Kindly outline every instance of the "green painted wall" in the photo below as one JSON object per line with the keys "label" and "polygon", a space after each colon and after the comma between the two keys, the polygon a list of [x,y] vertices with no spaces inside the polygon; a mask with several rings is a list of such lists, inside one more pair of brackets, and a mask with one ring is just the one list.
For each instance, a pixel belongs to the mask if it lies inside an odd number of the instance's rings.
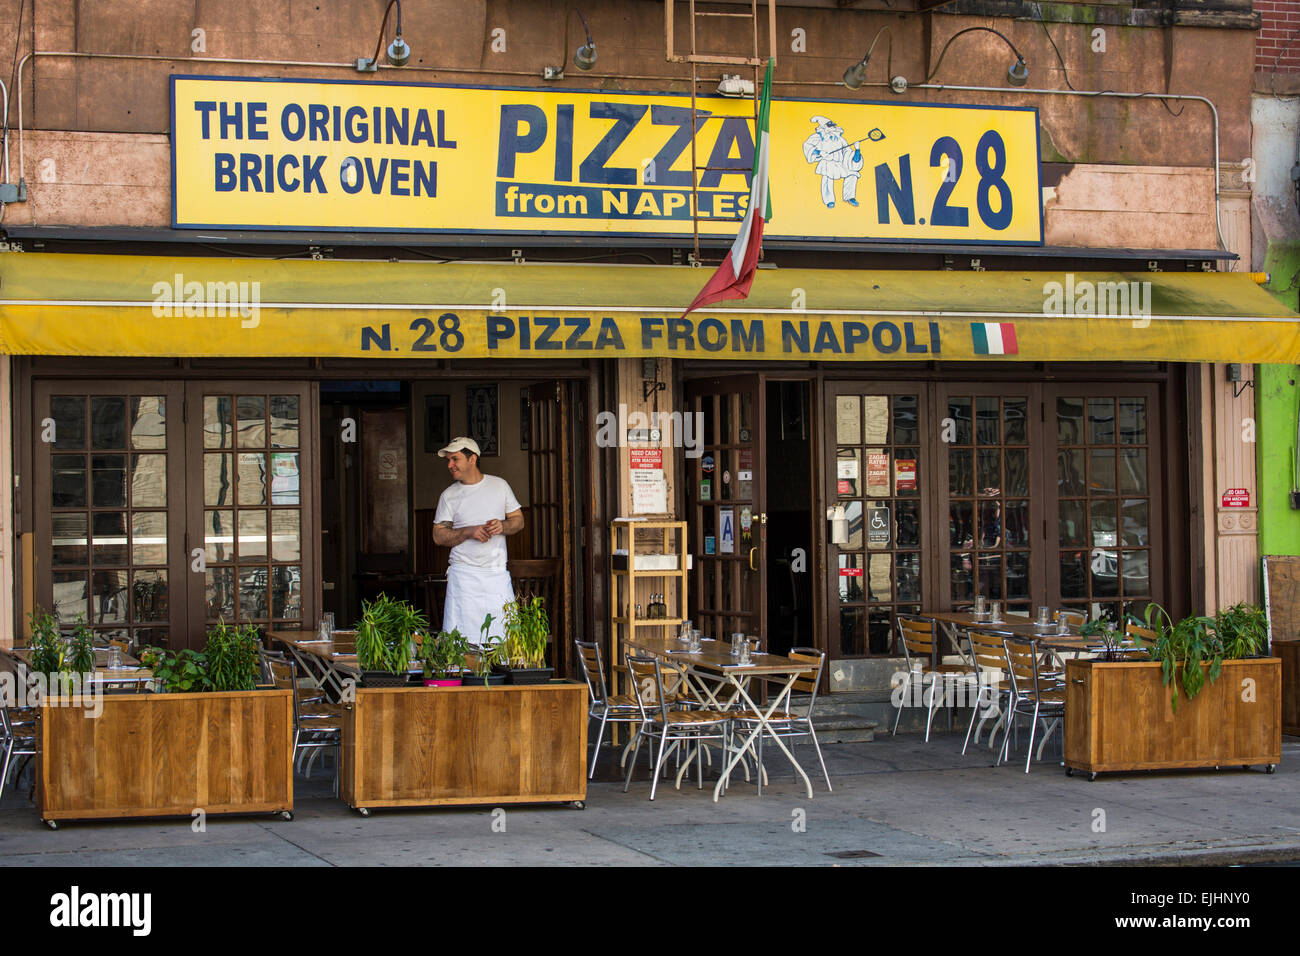
{"label": "green painted wall", "polygon": [[[1259,542],[1259,554],[1300,555],[1300,511],[1290,509],[1294,450],[1300,438],[1297,434],[1297,414],[1300,409],[1300,365],[1262,365],[1255,368],[1257,482]],[[1290,308],[1300,311],[1300,242],[1271,242],[1269,246],[1264,267],[1273,278],[1265,288]]]}

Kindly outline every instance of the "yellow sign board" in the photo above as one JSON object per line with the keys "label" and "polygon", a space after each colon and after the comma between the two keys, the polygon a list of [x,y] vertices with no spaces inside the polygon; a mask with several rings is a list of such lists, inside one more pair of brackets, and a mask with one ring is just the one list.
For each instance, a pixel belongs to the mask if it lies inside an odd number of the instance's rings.
{"label": "yellow sign board", "polygon": [[[690,234],[697,214],[704,235],[734,236],[748,203],[754,144],[753,101],[719,98],[698,99],[693,150],[689,97],[634,93],[492,89],[387,83],[220,79],[176,76],[172,78],[173,224],[178,228],[204,228],[473,233],[560,233],[573,235],[678,237]],[[776,100],[771,107],[771,239],[1034,244],[1042,243],[1037,117],[1035,109],[811,100]],[[693,190],[692,166],[703,167]]]}

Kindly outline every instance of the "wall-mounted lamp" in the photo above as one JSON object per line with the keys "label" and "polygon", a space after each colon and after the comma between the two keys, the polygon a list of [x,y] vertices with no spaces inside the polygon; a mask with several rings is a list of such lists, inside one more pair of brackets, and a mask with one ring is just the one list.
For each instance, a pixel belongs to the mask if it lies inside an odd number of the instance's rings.
{"label": "wall-mounted lamp", "polygon": [[557,67],[548,66],[543,69],[543,79],[564,79],[564,63],[569,47],[569,27],[572,12],[576,12],[582,23],[586,39],[585,43],[577,49],[574,55],[574,63],[581,71],[590,71],[594,66],[597,59],[595,44],[584,16],[578,8],[571,8],[565,19],[564,50],[561,60],[561,65]]}
{"label": "wall-mounted lamp", "polygon": [[409,61],[411,53],[410,46],[402,39],[402,21],[400,0],[390,0],[385,12],[374,54],[371,58],[357,58],[355,69],[359,72],[376,72],[379,53],[384,39],[389,15],[393,8],[397,8],[396,36],[392,44],[387,48],[386,57],[390,65],[398,67],[405,66]]}
{"label": "wall-mounted lamp", "polygon": [[886,76],[890,71],[892,63],[892,34],[886,26],[878,30],[864,57],[857,63],[845,70],[842,79],[843,83],[848,89],[857,90],[862,86],[865,80],[866,68],[877,42],[882,34],[888,34],[887,59]]}

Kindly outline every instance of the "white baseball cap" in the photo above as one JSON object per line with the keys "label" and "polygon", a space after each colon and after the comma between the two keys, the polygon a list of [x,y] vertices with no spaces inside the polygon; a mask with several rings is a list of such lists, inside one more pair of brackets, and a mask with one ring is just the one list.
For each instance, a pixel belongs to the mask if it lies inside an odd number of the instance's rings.
{"label": "white baseball cap", "polygon": [[438,456],[445,458],[454,453],[459,452],[472,453],[481,457],[481,452],[479,446],[475,440],[464,436],[453,438],[447,446],[437,452]]}

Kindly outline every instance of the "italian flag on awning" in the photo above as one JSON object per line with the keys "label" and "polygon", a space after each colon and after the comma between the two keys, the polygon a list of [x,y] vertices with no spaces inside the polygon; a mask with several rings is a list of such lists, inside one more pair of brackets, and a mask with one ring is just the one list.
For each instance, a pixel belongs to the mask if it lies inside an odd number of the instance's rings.
{"label": "italian flag on awning", "polygon": [[711,278],[685,311],[683,317],[698,308],[726,299],[743,299],[748,295],[754,278],[765,221],[772,217],[768,184],[769,154],[769,119],[773,62],[769,58],[764,79],[755,135],[754,163],[748,207],[738,235],[728,255]]}

